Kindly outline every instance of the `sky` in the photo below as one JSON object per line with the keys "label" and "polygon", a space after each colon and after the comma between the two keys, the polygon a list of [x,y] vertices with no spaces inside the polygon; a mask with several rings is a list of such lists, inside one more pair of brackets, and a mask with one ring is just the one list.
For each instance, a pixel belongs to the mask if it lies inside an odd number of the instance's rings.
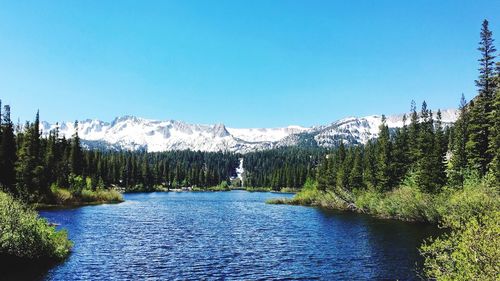
{"label": "sky", "polygon": [[402,113],[409,110],[411,99],[419,104],[425,99],[431,108],[456,108],[463,92],[468,100],[476,94],[474,80],[477,76],[479,32],[483,18],[489,19],[498,50],[500,47],[500,0],[440,1],[384,1],[248,0],[152,1],[72,0],[0,1],[0,99],[11,106],[14,120],[32,120],[38,108],[42,119],[50,122],[95,119],[110,121],[118,116],[129,115],[162,120],[172,119],[204,124],[223,123],[230,127],[277,127],[291,125],[311,126],[329,123],[344,117]]}

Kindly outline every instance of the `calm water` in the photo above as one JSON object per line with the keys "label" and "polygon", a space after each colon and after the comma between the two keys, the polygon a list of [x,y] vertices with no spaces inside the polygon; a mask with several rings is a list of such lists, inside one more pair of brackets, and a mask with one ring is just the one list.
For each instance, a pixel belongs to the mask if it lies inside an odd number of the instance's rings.
{"label": "calm water", "polygon": [[67,229],[75,245],[72,253],[68,260],[43,274],[42,279],[55,280],[222,280],[342,280],[417,279],[416,263],[420,262],[416,249],[423,239],[435,231],[431,226],[376,219],[362,215],[326,211],[308,207],[264,204],[265,199],[292,195],[233,191],[212,193],[150,193],[125,195],[126,202],[115,205],[104,205],[53,211],[42,211],[41,215]]}

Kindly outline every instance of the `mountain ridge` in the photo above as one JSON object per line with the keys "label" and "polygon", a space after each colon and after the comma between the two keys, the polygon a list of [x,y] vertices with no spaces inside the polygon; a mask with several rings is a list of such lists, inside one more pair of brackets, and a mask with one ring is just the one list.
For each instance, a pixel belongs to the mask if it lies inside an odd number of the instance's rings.
{"label": "mountain ridge", "polygon": [[[362,117],[346,117],[325,125],[305,127],[295,125],[291,126],[274,128],[229,128],[221,123],[211,125],[201,124],[195,124],[174,120],[156,120],[127,115],[123,115],[108,122],[95,119],[88,119],[79,121],[78,126],[79,135],[83,145],[87,148],[92,148],[116,150],[142,150],[153,152],[177,150],[224,151],[242,153],[289,146],[305,146],[334,147],[341,141],[348,145],[357,144],[363,144],[378,136],[378,128],[382,121],[382,115],[373,115]],[[58,127],[60,135],[69,138],[75,133],[74,122],[50,123],[41,121],[42,136],[47,134]],[[459,112],[455,109],[442,110],[442,117],[443,125],[447,126],[455,122]],[[386,117],[388,128],[397,128],[403,126],[403,113]]]}

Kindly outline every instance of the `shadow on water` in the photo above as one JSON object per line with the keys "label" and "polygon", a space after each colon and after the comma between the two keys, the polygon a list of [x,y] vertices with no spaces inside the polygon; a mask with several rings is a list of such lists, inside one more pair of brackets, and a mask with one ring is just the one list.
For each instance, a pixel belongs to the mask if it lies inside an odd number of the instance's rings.
{"label": "shadow on water", "polygon": [[[356,240],[359,248],[366,248],[371,257],[372,265],[381,264],[397,264],[401,267],[396,267],[385,273],[385,276],[398,276],[413,280],[416,276],[420,276],[423,263],[423,258],[419,255],[418,247],[427,239],[441,235],[445,231],[436,226],[428,223],[418,222],[405,222],[392,219],[387,219],[377,218],[370,215],[339,211],[319,209],[319,212],[327,219],[333,219],[345,229],[349,229],[349,225],[358,229],[363,228],[361,237],[351,237]],[[413,269],[412,272],[407,272],[406,269]],[[362,266],[371,266],[366,263]],[[407,268],[401,271],[400,268]],[[365,245],[360,246],[360,243]]]}
{"label": "shadow on water", "polygon": [[22,259],[8,255],[0,255],[0,272],[1,280],[10,281],[19,281],[44,280],[46,277],[49,270],[61,263],[52,261],[40,260],[36,260]]}

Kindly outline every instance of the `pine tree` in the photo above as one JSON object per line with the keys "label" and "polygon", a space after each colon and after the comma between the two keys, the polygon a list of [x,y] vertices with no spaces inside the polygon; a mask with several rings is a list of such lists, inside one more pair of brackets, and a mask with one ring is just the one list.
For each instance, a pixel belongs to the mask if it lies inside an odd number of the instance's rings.
{"label": "pine tree", "polygon": [[466,147],[467,138],[468,134],[467,130],[468,122],[468,116],[467,103],[463,94],[462,95],[459,107],[460,113],[459,117],[455,123],[452,136],[453,139],[452,144],[452,156],[450,162],[450,181],[451,185],[457,185],[462,186],[464,179],[464,174],[466,170],[467,166]]}
{"label": "pine tree", "polygon": [[493,99],[495,91],[494,64],[495,55],[494,54],[496,50],[493,44],[492,32],[488,29],[488,22],[486,19],[482,25],[480,45],[478,49],[481,53],[479,73],[479,79],[475,82],[478,88],[479,94],[470,105],[469,113],[468,140],[466,144],[467,159],[470,167],[475,170],[482,176],[486,173],[488,165],[493,158],[493,153],[489,148],[490,136],[490,132],[495,124],[492,118],[493,106]]}
{"label": "pine tree", "polygon": [[344,188],[346,188],[348,184],[349,174],[350,169],[349,166],[349,162],[348,155],[349,155],[346,151],[345,144],[344,146],[343,141],[340,141],[339,147],[338,147],[336,160],[334,165],[335,167],[336,177],[335,175],[336,180],[334,184],[334,186]]}
{"label": "pine tree", "polygon": [[7,105],[5,105],[5,109],[3,114],[1,139],[0,146],[0,186],[3,186],[6,191],[12,194],[17,195],[15,191],[15,182],[16,178],[15,169],[15,164],[17,159],[16,150],[17,152],[13,124],[10,115],[10,107]]}
{"label": "pine tree", "polygon": [[363,185],[371,189],[375,188],[378,184],[376,174],[377,176],[377,163],[375,147],[374,143],[370,140],[365,146],[363,162]]}
{"label": "pine tree", "polygon": [[406,175],[408,171],[410,164],[410,159],[408,132],[408,127],[406,124],[406,114],[403,117],[403,127],[396,130],[394,138],[393,156],[394,170],[393,169],[394,175],[394,179],[396,184],[400,182]]}
{"label": "pine tree", "polygon": [[386,124],[386,119],[384,115],[382,117],[382,123],[379,128],[379,136],[377,142],[377,162],[378,170],[376,176],[379,187],[382,191],[386,191],[391,189],[393,187],[393,183],[392,179],[393,175],[392,166],[392,144],[390,138],[389,128]]}
{"label": "pine tree", "polygon": [[489,170],[495,175],[497,185],[500,185],[500,62],[497,62],[496,67],[496,84],[497,88],[494,95],[493,100],[493,106],[491,114],[491,118],[493,121],[493,125],[490,136],[489,145],[489,151],[495,156],[490,164]]}
{"label": "pine tree", "polygon": [[436,191],[446,183],[446,170],[445,159],[446,153],[448,149],[447,144],[447,140],[443,131],[442,119],[442,115],[440,110],[438,110],[436,116],[436,120],[434,128],[434,139],[433,160],[434,168],[431,170],[434,174],[434,182]]}
{"label": "pine tree", "polygon": [[318,181],[318,189],[322,191],[324,191],[327,189],[328,183],[328,159],[329,155],[325,155],[325,157],[321,162],[318,167],[317,171],[317,175],[316,177]]}
{"label": "pine tree", "polygon": [[142,167],[141,171],[142,175],[142,181],[141,181],[144,185],[146,187],[151,187],[152,183],[151,182],[151,175],[150,166],[148,162],[147,154],[144,154],[142,161]]}
{"label": "pine tree", "polygon": [[436,169],[436,143],[435,145],[436,138],[434,134],[434,124],[431,111],[427,107],[425,100],[422,105],[421,115],[422,121],[420,124],[418,139],[419,147],[419,155],[416,167],[417,184],[422,191],[429,192],[435,192],[440,186],[437,181],[435,167]]}
{"label": "pine tree", "polygon": [[71,172],[76,175],[82,175],[83,163],[83,157],[82,152],[79,135],[78,134],[78,121],[75,121],[74,126],[75,131],[72,137],[71,144],[71,152],[70,156],[71,162]]}
{"label": "pine tree", "polygon": [[354,149],[354,159],[350,173],[349,178],[349,184],[351,188],[363,188],[363,161],[362,150],[359,146]]}
{"label": "pine tree", "polygon": [[39,113],[37,112],[34,124],[26,123],[25,132],[21,138],[18,159],[16,163],[16,187],[17,193],[27,201],[34,201],[39,200],[41,195],[40,192],[42,183],[44,182],[42,178],[44,169],[40,160],[40,142],[39,119]]}
{"label": "pine tree", "polygon": [[416,107],[415,101],[412,101],[410,110],[411,114],[410,119],[410,124],[408,128],[409,144],[408,142],[409,155],[409,159],[410,165],[409,169],[414,169],[417,161],[419,158],[420,152],[418,140],[420,126],[419,122],[419,118]]}
{"label": "pine tree", "polygon": [[496,89],[495,68],[495,54],[496,50],[493,44],[494,40],[492,36],[493,35],[489,28],[489,24],[487,20],[483,20],[482,27],[480,35],[481,39],[479,43],[481,45],[477,48],[481,53],[482,57],[478,60],[480,63],[479,74],[479,79],[475,81],[477,87],[478,87],[480,95],[491,98],[494,94]]}

